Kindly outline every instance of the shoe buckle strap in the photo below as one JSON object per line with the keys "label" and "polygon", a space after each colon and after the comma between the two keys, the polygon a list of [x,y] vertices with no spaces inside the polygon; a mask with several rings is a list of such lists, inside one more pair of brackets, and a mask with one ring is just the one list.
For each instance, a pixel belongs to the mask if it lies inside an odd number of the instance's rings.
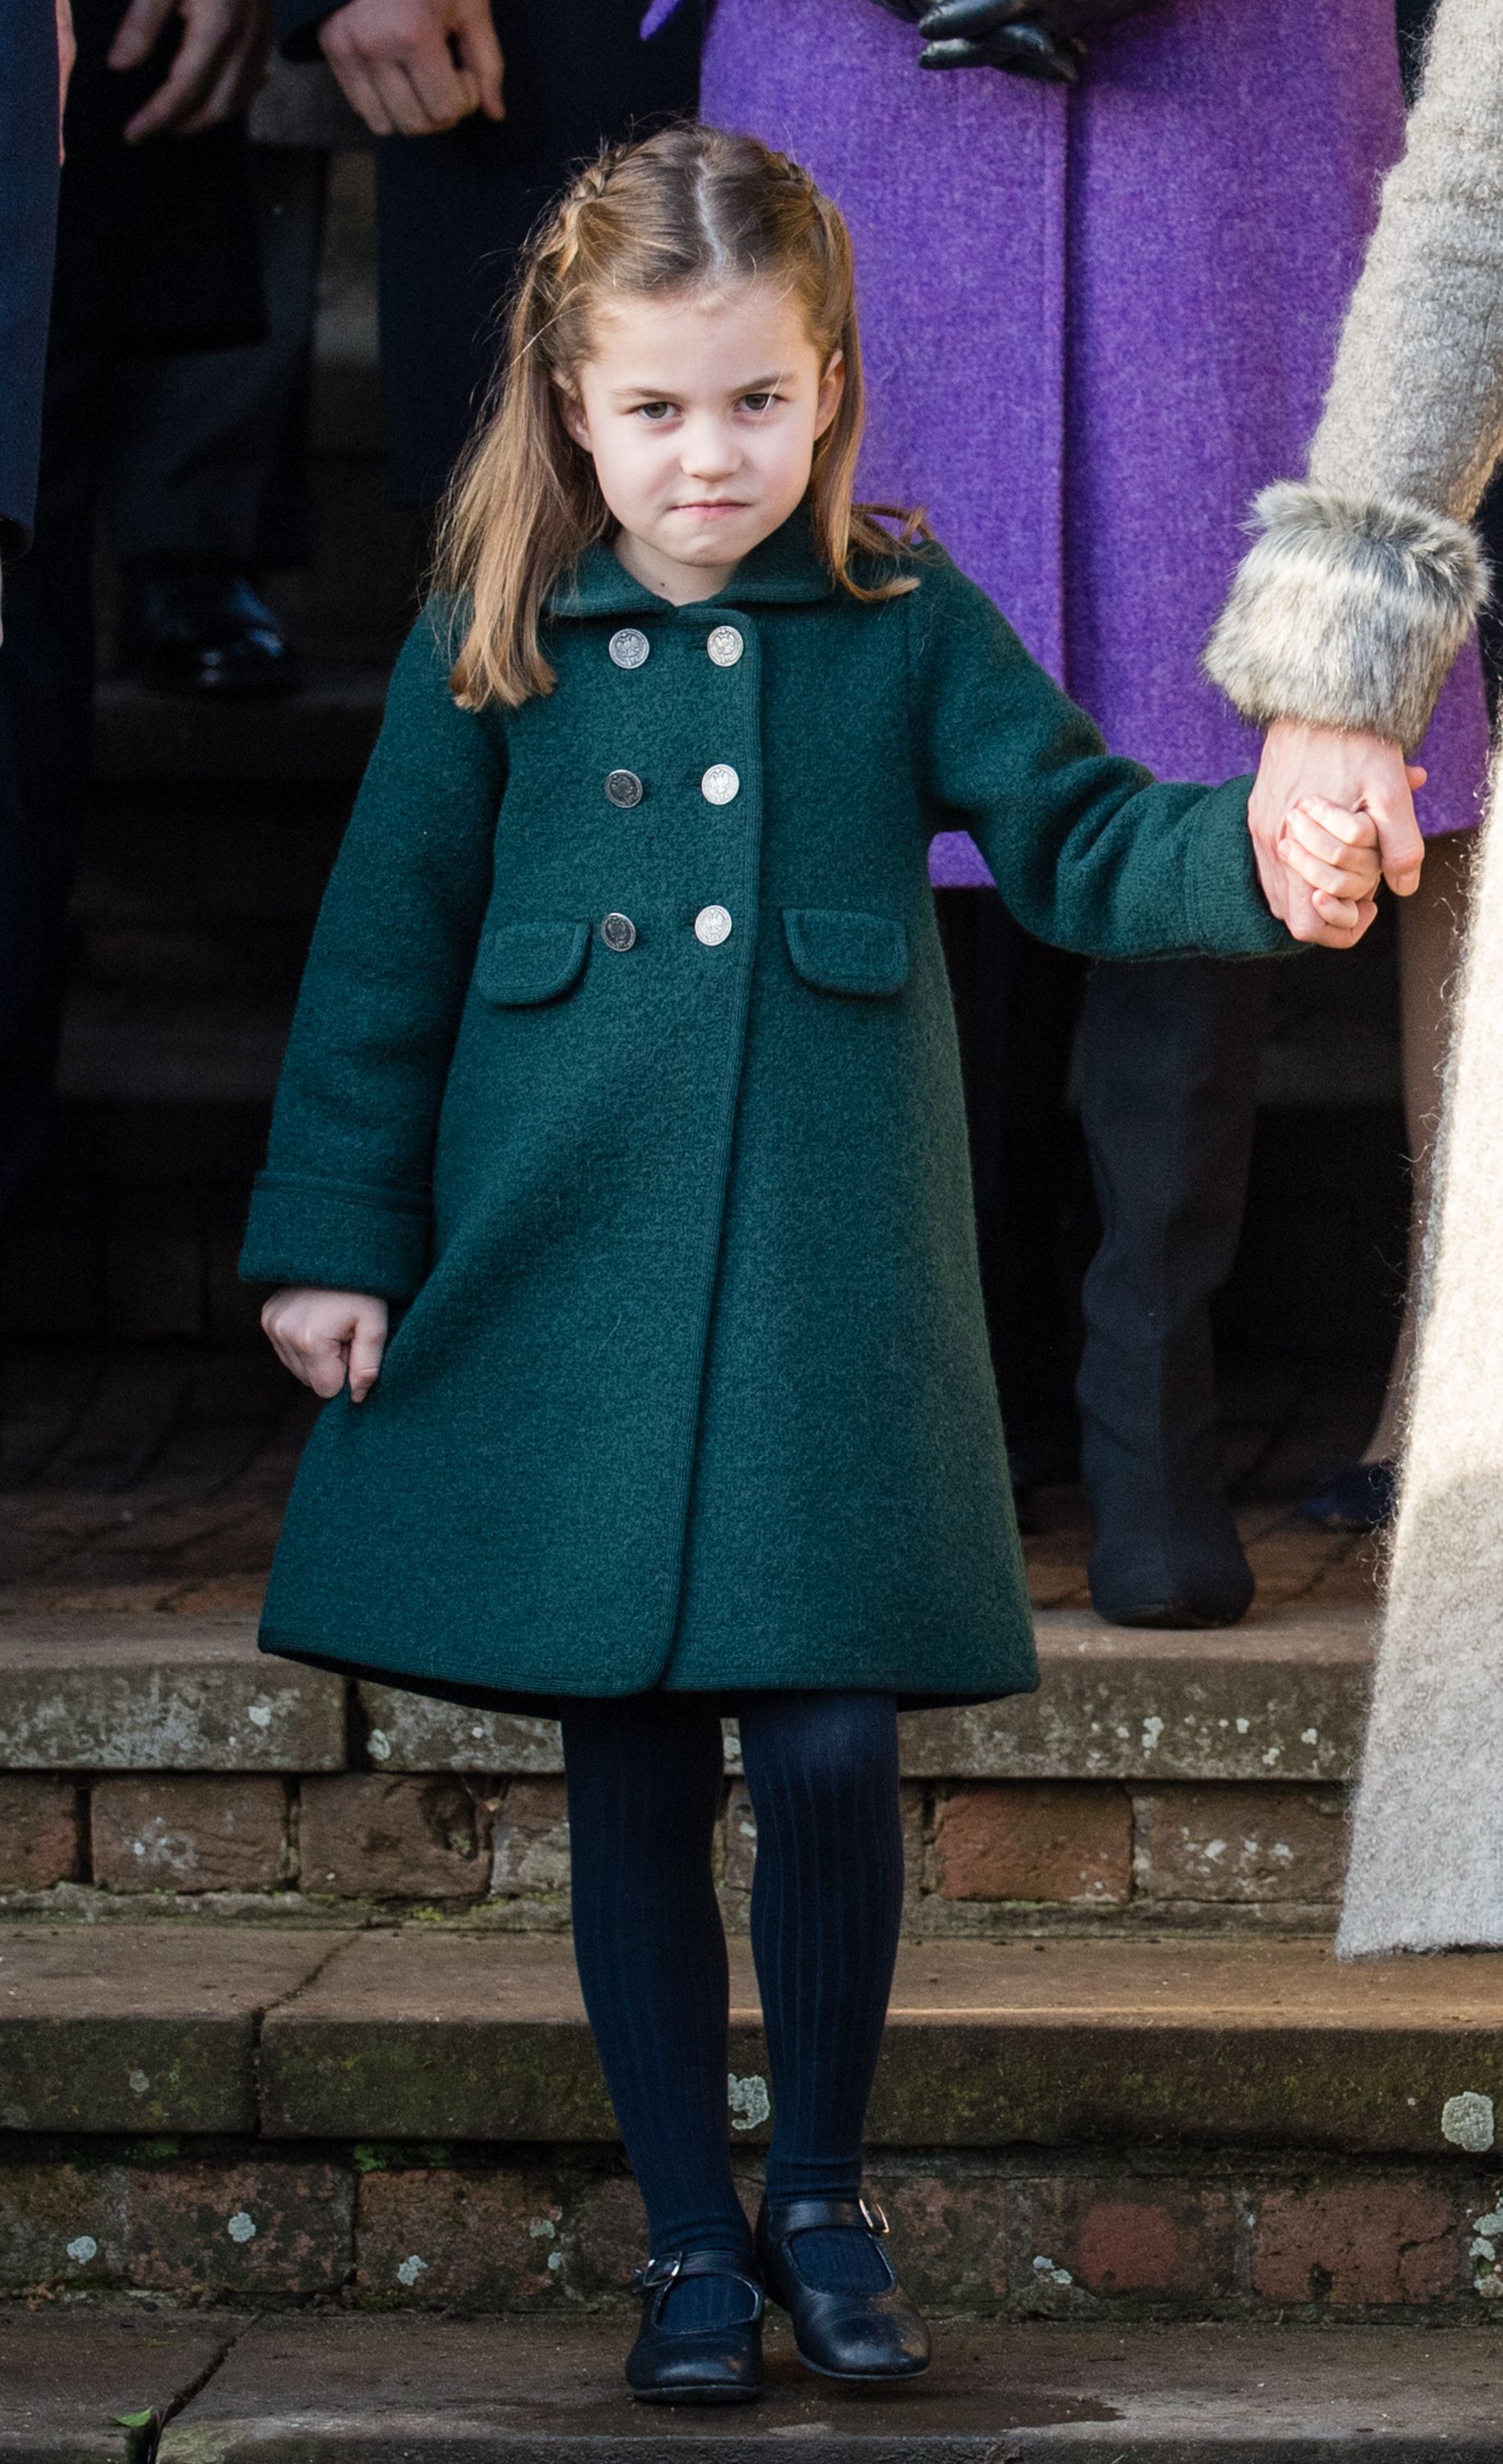
{"label": "shoe buckle strap", "polygon": [[646,2264],[635,2271],[632,2280],[632,2291],[638,2295],[657,2290],[674,2282],[680,2275],[684,2262],[684,2254],[676,2253],[651,2257]]}
{"label": "shoe buckle strap", "polygon": [[879,2204],[861,2196],[856,2204],[869,2231],[879,2236],[887,2236],[890,2232],[889,2222],[885,2212]]}

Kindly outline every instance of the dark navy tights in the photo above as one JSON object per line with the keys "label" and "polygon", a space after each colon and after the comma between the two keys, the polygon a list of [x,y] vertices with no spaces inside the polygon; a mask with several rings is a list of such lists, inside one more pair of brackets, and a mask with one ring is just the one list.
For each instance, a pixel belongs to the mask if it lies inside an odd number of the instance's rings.
{"label": "dark navy tights", "polygon": [[[748,2254],[748,2230],[729,2163],[727,1955],[710,1861],[723,1782],[719,1710],[700,1697],[659,1693],[624,1700],[579,1702],[563,1718],[570,1824],[574,1940],[585,2001],[628,2152],[647,2211],[652,2255],[701,2247]],[[900,1919],[903,1876],[895,1699],[888,1694],[750,1693],[738,1702],[743,1763],[759,1833],[750,1924],[769,2052],[774,2131],[765,2172],[769,2196],[851,2195],[860,2189],[863,2121],[883,2029]],[[884,2280],[859,2234],[801,2235],[800,2269],[813,2280],[856,2290]],[[702,2277],[674,2290],[669,2323],[690,2326],[725,2314],[726,2290]]]}

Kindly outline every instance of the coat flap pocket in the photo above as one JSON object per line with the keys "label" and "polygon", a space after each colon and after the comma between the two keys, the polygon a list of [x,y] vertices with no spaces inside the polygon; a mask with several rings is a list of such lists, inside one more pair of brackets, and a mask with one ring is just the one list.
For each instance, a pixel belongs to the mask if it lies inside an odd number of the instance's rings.
{"label": "coat flap pocket", "polygon": [[536,920],[489,927],[482,938],[475,972],[475,985],[483,1000],[502,1005],[539,1004],[553,1000],[573,987],[583,970],[588,951],[590,928],[587,922],[572,920]]}
{"label": "coat flap pocket", "polygon": [[903,925],[891,917],[852,911],[788,909],[784,911],[785,931],[791,961],[804,980],[821,991],[866,997],[893,996],[902,988],[908,974],[908,948]]}

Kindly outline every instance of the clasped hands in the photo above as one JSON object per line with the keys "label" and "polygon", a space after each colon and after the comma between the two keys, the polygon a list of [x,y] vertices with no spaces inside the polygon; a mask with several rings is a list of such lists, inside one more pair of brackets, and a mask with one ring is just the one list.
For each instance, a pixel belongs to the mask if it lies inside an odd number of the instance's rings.
{"label": "clasped hands", "polygon": [[1373,921],[1380,880],[1399,896],[1410,896],[1419,884],[1425,849],[1413,808],[1412,791],[1425,783],[1425,769],[1406,763],[1399,744],[1375,736],[1279,720],[1269,730],[1249,803],[1249,821],[1260,883],[1269,906],[1297,941],[1343,949],[1355,946]]}
{"label": "clasped hands", "polygon": [[892,12],[917,24],[926,41],[918,65],[937,72],[989,66],[1046,81],[1075,84],[1086,51],[1084,37],[1159,4],[1157,0],[879,0]]}

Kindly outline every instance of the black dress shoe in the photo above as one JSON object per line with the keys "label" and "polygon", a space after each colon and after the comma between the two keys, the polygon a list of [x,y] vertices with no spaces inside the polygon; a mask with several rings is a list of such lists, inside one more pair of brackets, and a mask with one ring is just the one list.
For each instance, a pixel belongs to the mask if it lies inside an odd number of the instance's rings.
{"label": "black dress shoe", "polygon": [[298,661],[272,610],[244,576],[217,569],[169,569],[138,565],[122,570],[120,629],[121,670],[161,692],[211,699],[271,698],[292,692],[298,682]]}
{"label": "black dress shoe", "polygon": [[[927,2327],[904,2293],[878,2238],[889,2231],[883,2211],[862,2198],[797,2198],[769,2208],[764,2201],[756,2227],[756,2248],[769,2295],[790,2313],[799,2358],[816,2374],[845,2380],[886,2382],[917,2376],[929,2366],[933,2351]],[[874,2291],[826,2291],[807,2282],[799,2270],[797,2245],[801,2233],[847,2230],[866,2234],[881,2262],[887,2284]]]}
{"label": "black dress shoe", "polygon": [[[641,2401],[701,2406],[751,2403],[762,2394],[762,2323],[764,2306],[763,2288],[747,2267],[727,2251],[701,2250],[654,2257],[633,2277],[633,2290],[644,2298],[643,2322],[626,2364],[626,2377],[633,2394]],[[678,2329],[664,2323],[663,2311],[671,2288],[688,2278],[708,2276],[730,2277],[743,2286],[751,2301],[749,2317],[732,2323]]]}
{"label": "black dress shoe", "polygon": [[1117,1494],[1104,1514],[1097,1503],[1096,1535],[1087,1569],[1092,1603],[1102,1619],[1126,1628],[1200,1629],[1233,1625],[1245,1616],[1254,1596],[1255,1581],[1228,1507],[1218,1498],[1168,1501],[1160,1496],[1137,1501],[1143,1510],[1133,1515]]}

